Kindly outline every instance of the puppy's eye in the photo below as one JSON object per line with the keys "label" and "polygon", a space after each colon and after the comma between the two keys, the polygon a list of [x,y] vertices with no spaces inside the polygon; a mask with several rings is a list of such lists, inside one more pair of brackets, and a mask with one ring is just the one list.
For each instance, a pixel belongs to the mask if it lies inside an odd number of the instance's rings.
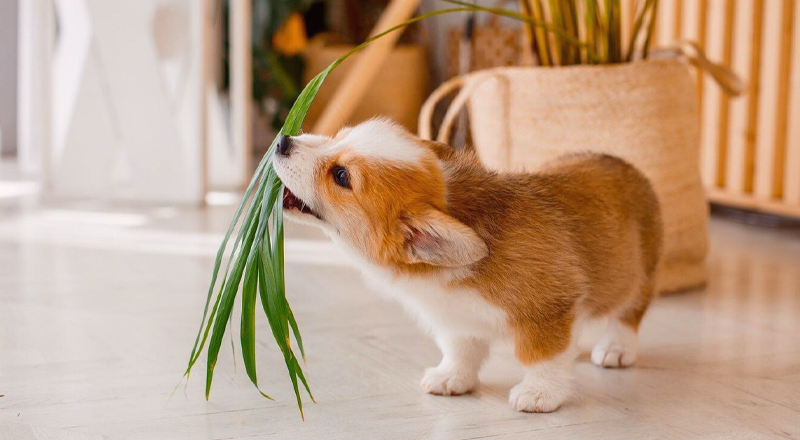
{"label": "puppy's eye", "polygon": [[341,187],[350,189],[351,188],[349,179],[349,175],[346,169],[340,166],[334,166],[331,170],[334,182]]}

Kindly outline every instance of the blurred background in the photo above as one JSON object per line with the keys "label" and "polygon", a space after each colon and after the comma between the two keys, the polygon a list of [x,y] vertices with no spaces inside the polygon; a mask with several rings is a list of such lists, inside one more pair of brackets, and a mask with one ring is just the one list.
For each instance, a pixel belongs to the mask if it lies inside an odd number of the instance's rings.
{"label": "blurred background", "polygon": [[[32,191],[56,198],[91,198],[201,205],[209,193],[241,189],[304,84],[334,59],[369,36],[387,5],[385,0],[272,1],[234,2],[208,0],[120,2],[29,0],[3,0],[0,35],[0,147],[5,198]],[[797,7],[790,0],[660,0],[652,45],[658,48],[683,38],[696,42],[711,59],[732,68],[750,88],[745,97],[734,100],[722,93],[709,77],[697,74],[701,127],[700,170],[711,202],[795,217],[800,214],[800,109]],[[374,77],[367,75],[369,92],[328,105],[356,59],[349,59],[324,86],[304,125],[311,130],[327,109],[320,127],[327,131],[377,115],[389,115],[415,132],[420,107],[434,86],[455,75],[496,66],[531,64],[524,51],[524,27],[516,21],[479,13],[437,16],[409,28],[380,63]],[[452,6],[440,1],[427,0],[396,5],[395,17],[408,18],[414,11],[425,12]],[[633,25],[635,1],[623,1],[623,30]],[[520,10],[518,1],[483,2],[479,4]],[[463,132],[454,141],[464,143]]]}
{"label": "blurred background", "polygon": [[[258,1],[248,2],[196,1],[95,2],[89,1],[3,1],[1,55],[2,151],[4,185],[12,192],[36,192],[59,199],[84,198],[192,205],[204,204],[209,193],[242,189],[258,160],[269,146],[290,107],[308,79],[370,35],[386,5],[386,1]],[[355,122],[377,115],[389,115],[414,131],[421,102],[446,69],[445,29],[464,17],[446,17],[407,30],[382,67],[369,95],[344,122]],[[304,124],[312,127],[351,65],[352,59],[329,79]],[[434,8],[431,1],[422,10]]]}
{"label": "blurred background", "polygon": [[[316,230],[288,224],[286,244],[286,289],[305,338],[310,382],[320,404],[307,407],[307,421],[302,426],[275,347],[259,347],[260,383],[276,402],[265,401],[254,391],[228,349],[222,350],[211,404],[202,399],[202,374],[165,406],[189,354],[217,250],[252,172],[279,130],[289,109],[308,80],[368,36],[415,15],[454,6],[437,0],[0,0],[0,438],[329,438],[445,438],[488,436],[527,438],[531,430],[599,438],[626,438],[660,433],[667,437],[768,438],[797,435],[800,387],[800,123],[800,4],[793,0],[621,0],[618,18],[623,39],[629,38],[644,4],[656,9],[645,46],[655,50],[685,39],[696,43],[712,61],[736,73],[746,87],[741,97],[727,95],[710,75],[692,67],[690,85],[653,84],[678,106],[649,118],[650,131],[625,148],[670,189],[675,201],[662,205],[686,221],[670,228],[678,255],[691,259],[691,268],[675,266],[680,294],[660,298],[644,322],[639,366],[628,376],[575,367],[585,398],[553,419],[509,415],[505,396],[514,382],[513,362],[496,361],[480,392],[462,399],[437,400],[418,391],[418,375],[440,358],[434,344],[394,307],[369,294],[338,249]],[[530,73],[544,60],[535,31],[515,20],[479,13],[455,13],[429,18],[406,29],[397,38],[348,59],[325,82],[304,123],[304,130],[326,134],[373,116],[389,116],[413,132],[426,130],[418,123],[424,104],[438,86],[484,69],[523,66]],[[618,112],[594,108],[612,120],[607,132],[587,121],[560,132],[548,130],[566,120],[555,108],[582,93],[562,93],[544,81],[531,81],[510,92],[552,120],[517,122],[504,135],[555,144],[573,135],[604,142],[625,139],[630,125],[613,126]],[[453,146],[476,145],[484,160],[501,169],[519,169],[533,158],[494,148],[499,141],[482,118],[468,118],[481,110],[499,124],[510,120],[491,96],[476,94],[464,112],[451,114]],[[480,1],[475,4],[532,14],[533,1]],[[447,118],[452,92],[429,111],[434,128]],[[635,120],[640,107],[625,107]]]}

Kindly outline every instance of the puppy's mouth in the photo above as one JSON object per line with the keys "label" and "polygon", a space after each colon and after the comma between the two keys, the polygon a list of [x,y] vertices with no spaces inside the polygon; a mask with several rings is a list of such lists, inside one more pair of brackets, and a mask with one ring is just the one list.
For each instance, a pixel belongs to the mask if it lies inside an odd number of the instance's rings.
{"label": "puppy's mouth", "polygon": [[283,206],[285,210],[292,211],[313,216],[320,220],[322,220],[320,215],[314,211],[303,201],[292,192],[288,187],[284,186],[283,199]]}

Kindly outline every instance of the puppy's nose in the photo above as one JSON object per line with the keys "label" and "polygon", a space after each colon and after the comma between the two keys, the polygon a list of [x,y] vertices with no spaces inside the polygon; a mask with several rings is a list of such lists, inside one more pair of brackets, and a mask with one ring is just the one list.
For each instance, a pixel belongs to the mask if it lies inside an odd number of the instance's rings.
{"label": "puppy's nose", "polygon": [[278,154],[285,156],[289,155],[291,150],[293,147],[293,141],[291,136],[285,135],[280,138],[277,146],[277,150]]}

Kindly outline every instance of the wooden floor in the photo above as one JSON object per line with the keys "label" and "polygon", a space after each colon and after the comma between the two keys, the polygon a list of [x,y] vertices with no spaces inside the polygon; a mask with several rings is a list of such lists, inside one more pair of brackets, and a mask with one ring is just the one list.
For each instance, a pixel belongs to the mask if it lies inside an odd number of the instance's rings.
{"label": "wooden floor", "polygon": [[217,366],[210,402],[203,400],[203,371],[198,369],[187,385],[168,398],[181,377],[199,321],[214,252],[232,210],[231,206],[195,210],[119,207],[111,209],[87,202],[36,208],[19,203],[0,206],[0,439],[418,439],[695,438],[734,439],[800,437],[800,229],[769,230],[716,219],[711,222],[710,284],[706,290],[658,299],[643,323],[639,361],[634,369],[605,371],[591,365],[584,354],[575,367],[579,396],[553,415],[513,413],[507,402],[508,391],[522,376],[506,348],[498,350],[481,374],[482,384],[472,396],[438,397],[423,394],[418,385],[423,369],[439,362],[438,350],[396,306],[368,289],[335,249],[314,231],[290,229],[287,244],[288,294],[304,335],[308,356],[307,373],[318,403],[307,402],[304,422],[300,419],[284,368],[265,322],[259,322],[259,378],[264,390],[276,398],[275,403],[264,399],[249,384],[240,360],[235,368],[227,341]]}

